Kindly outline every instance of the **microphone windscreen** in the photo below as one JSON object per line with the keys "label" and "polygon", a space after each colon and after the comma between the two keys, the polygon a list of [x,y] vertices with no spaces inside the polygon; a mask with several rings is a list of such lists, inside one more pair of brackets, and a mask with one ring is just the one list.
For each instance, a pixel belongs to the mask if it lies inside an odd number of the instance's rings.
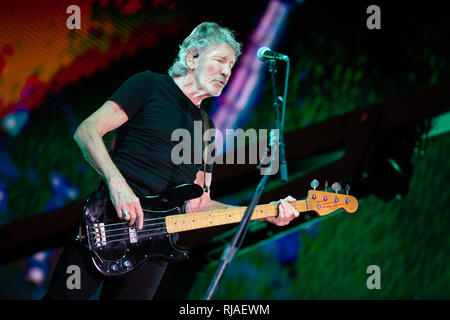
{"label": "microphone windscreen", "polygon": [[264,52],[268,50],[270,51],[271,50],[267,47],[262,47],[258,50],[257,55],[258,59],[263,61],[265,60],[264,56]]}

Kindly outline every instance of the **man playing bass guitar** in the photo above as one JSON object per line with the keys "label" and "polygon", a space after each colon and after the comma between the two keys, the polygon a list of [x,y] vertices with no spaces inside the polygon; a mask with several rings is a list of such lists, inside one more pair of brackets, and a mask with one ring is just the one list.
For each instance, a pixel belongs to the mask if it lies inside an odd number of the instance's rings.
{"label": "man playing bass guitar", "polygon": [[[171,160],[171,153],[174,143],[171,139],[171,133],[178,128],[183,128],[193,133],[194,121],[208,121],[208,126],[213,126],[212,122],[202,109],[201,102],[206,98],[219,96],[230,78],[232,70],[241,51],[241,46],[235,39],[232,31],[215,23],[206,22],[199,24],[183,42],[178,55],[167,75],[146,71],[134,75],[125,81],[103,105],[80,124],[76,131],[74,138],[88,163],[97,171],[109,193],[109,197],[119,219],[127,221],[130,227],[136,223],[137,231],[143,228],[144,213],[139,198],[162,192],[168,187],[186,183],[194,183],[204,187],[204,194],[187,202],[188,212],[194,212],[223,209],[230,206],[211,199],[209,187],[212,179],[212,163],[205,166],[192,163],[175,165]],[[107,277],[96,270],[89,257],[89,250],[77,241],[69,241],[64,248],[53,274],[48,292],[43,299],[88,299],[103,284],[100,299],[152,299],[166,269],[167,262],[157,258],[147,261],[141,266],[121,276]],[[289,202],[296,201],[291,196],[279,201],[279,215],[264,219],[282,227],[300,214]],[[66,285],[68,275],[66,271],[71,264],[81,268],[81,290],[71,290]],[[110,155],[102,139],[106,133],[116,129],[117,135],[114,148]],[[78,225],[73,229],[80,230]]]}

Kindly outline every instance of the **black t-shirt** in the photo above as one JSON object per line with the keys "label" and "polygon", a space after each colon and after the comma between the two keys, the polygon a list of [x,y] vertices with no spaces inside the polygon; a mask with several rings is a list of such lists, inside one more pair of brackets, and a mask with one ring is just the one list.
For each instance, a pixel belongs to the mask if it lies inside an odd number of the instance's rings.
{"label": "black t-shirt", "polygon": [[[194,138],[197,139],[197,150],[203,150],[203,142],[201,136],[203,113],[206,117],[207,126],[213,128],[213,122],[204,112],[195,106],[176,84],[169,75],[146,71],[134,75],[127,79],[109,99],[119,104],[128,116],[128,121],[118,128],[114,149],[111,153],[111,157],[121,173],[138,197],[158,193],[169,187],[184,183],[193,183],[198,170],[203,170],[202,155],[197,152],[194,159]],[[180,146],[181,141],[191,145],[190,161],[183,161],[186,163],[176,164],[171,158],[173,149],[176,145]],[[178,136],[171,141],[172,133],[177,129],[185,129],[190,135],[191,141],[187,141],[186,136]],[[212,172],[212,164],[208,164],[205,172]],[[194,120],[197,127],[194,133]]]}

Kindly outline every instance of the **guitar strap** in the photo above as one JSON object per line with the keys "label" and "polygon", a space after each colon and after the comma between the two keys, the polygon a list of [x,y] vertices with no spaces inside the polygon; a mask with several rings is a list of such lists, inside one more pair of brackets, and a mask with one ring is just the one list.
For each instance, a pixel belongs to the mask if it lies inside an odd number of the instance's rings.
{"label": "guitar strap", "polygon": [[203,165],[204,179],[203,188],[204,192],[209,192],[209,188],[206,184],[206,172],[207,152],[207,142],[205,138],[204,137],[205,132],[210,128],[208,118],[208,116],[204,110],[205,109],[201,109],[202,111],[202,130],[203,150],[203,158],[202,156],[203,161]]}

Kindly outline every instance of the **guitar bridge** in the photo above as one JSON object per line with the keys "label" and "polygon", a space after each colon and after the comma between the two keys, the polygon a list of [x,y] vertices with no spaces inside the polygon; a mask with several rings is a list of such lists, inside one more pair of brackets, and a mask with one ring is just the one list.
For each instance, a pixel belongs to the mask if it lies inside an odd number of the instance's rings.
{"label": "guitar bridge", "polygon": [[102,223],[96,224],[98,223],[94,224],[93,225],[94,240],[94,244],[97,248],[98,247],[106,245],[106,234],[105,230],[104,223]]}

